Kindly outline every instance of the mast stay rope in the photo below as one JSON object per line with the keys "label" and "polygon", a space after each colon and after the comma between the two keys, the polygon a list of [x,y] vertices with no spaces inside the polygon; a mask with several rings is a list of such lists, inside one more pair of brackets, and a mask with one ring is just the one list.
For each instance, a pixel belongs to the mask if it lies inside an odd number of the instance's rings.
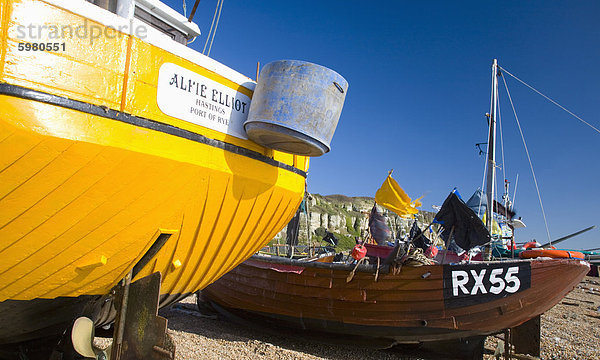
{"label": "mast stay rope", "polygon": [[224,0],[220,0],[219,8],[217,17],[214,29],[212,36],[207,54],[207,56],[210,56],[210,54],[212,46],[216,33],[220,18],[222,7]]}
{"label": "mast stay rope", "polygon": [[502,76],[503,82],[511,105],[513,112],[521,137],[525,150],[530,167],[532,174],[541,209],[545,225],[546,231],[550,245],[552,244],[552,242],[550,234],[547,220],[537,180],[529,152],[524,136],[512,99],[504,76]]}
{"label": "mast stay rope", "polygon": [[[220,17],[222,6],[224,0],[218,0],[215,9],[215,13],[214,13],[210,28],[202,53],[208,55],[209,57],[210,53],[216,32],[218,25]],[[206,48],[209,44],[210,40],[210,45],[208,49],[208,53],[206,53]],[[216,19],[216,24],[215,22]]]}
{"label": "mast stay rope", "polygon": [[[485,158],[484,165],[484,170],[483,174],[482,183],[480,189],[484,189],[487,173],[487,169],[488,163],[487,158]],[[477,216],[480,218],[484,215],[482,214],[481,213],[482,204],[483,200],[483,196],[480,196],[480,197]]]}
{"label": "mast stay rope", "polygon": [[500,108],[500,100],[498,96],[498,122],[500,138],[501,155],[502,163],[501,167],[502,171],[503,179],[507,179],[506,172],[505,152],[504,149],[503,135],[502,118]]}
{"label": "mast stay rope", "polygon": [[553,100],[528,84],[505,69],[499,66],[500,69],[521,83],[546,99],[566,112],[585,124],[600,134],[600,130],[598,128],[587,122],[580,117],[575,114]]}

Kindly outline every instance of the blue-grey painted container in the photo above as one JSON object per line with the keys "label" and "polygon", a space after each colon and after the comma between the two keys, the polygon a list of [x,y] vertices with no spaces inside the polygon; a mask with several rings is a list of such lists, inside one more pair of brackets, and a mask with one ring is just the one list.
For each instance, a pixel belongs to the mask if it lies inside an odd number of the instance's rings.
{"label": "blue-grey painted container", "polygon": [[330,151],[330,144],[340,117],[348,86],[347,81],[335,71],[319,65],[303,61],[293,60],[280,60],[265,65],[261,71],[252,99],[247,119],[244,124],[245,131],[250,139],[266,147],[298,155],[319,156]]}

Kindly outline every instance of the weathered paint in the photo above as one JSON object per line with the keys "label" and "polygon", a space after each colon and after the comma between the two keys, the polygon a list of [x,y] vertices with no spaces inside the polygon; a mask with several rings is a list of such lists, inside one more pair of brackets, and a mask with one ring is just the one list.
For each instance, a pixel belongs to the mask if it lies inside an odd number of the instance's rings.
{"label": "weathered paint", "polygon": [[268,63],[261,71],[245,126],[249,137],[260,144],[280,150],[296,154],[316,156],[322,155],[330,150],[330,144],[340,117],[348,86],[347,81],[334,71],[319,65],[297,60],[283,60]]}
{"label": "weathered paint", "polygon": [[[403,265],[398,273],[391,271],[389,266],[359,265],[352,281],[347,282],[348,274],[353,271],[354,265],[325,263],[312,263],[274,257],[253,256],[202,291],[204,297],[224,308],[235,310],[238,315],[251,314],[281,321],[289,325],[305,329],[354,335],[389,338],[401,342],[421,342],[454,339],[470,336],[491,334],[520,324],[550,309],[578,284],[588,271],[590,265],[583,261],[566,259],[516,260],[497,262],[475,262],[468,265],[426,265],[415,267]],[[516,291],[490,296],[481,292],[475,293],[466,301],[464,297],[452,296],[452,282],[447,280],[453,271],[472,270],[479,275],[485,270],[514,268],[528,272],[518,277],[523,286]],[[274,269],[273,263],[291,265],[302,270],[283,272]],[[482,279],[483,286],[495,285],[496,281],[488,283]],[[516,278],[507,278],[507,285]]]}

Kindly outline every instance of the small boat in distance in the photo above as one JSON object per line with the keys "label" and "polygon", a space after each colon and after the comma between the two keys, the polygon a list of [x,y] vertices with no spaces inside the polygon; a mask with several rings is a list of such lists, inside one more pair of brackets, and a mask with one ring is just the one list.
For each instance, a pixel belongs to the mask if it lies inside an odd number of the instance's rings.
{"label": "small boat in distance", "polygon": [[[257,82],[186,46],[200,33],[197,26],[158,0],[127,0],[95,2],[80,0],[9,0],[0,2],[1,25],[0,90],[0,312],[0,345],[63,334],[78,316],[88,316],[98,326],[112,322],[115,313],[110,309],[115,286],[129,276],[132,282],[156,272],[161,272],[160,306],[171,304],[205,287],[257,251],[290,220],[303,197],[310,156],[327,153],[348,86],[339,74],[318,65],[296,61],[271,62],[270,75],[282,70],[294,76],[271,76],[284,82],[293,77],[311,89],[311,119],[320,119],[318,111],[328,112],[328,123],[313,127],[328,132],[324,135],[302,131],[301,121],[287,127],[284,120],[264,115],[268,100],[278,96],[278,105],[303,107],[286,98],[284,90],[294,88],[293,83],[279,83],[279,93],[260,92],[261,80]],[[306,79],[309,72],[319,79],[322,92]],[[339,107],[319,108],[319,99]],[[254,104],[253,96],[265,98],[265,104]]]}

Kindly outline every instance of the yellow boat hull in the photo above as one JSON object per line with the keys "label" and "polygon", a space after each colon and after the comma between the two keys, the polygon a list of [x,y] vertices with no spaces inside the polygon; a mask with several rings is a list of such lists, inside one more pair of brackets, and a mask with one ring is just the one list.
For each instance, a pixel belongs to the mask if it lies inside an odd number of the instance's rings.
{"label": "yellow boat hull", "polygon": [[[163,274],[161,293],[168,303],[203,288],[256,252],[290,220],[303,197],[308,159],[267,149],[252,142],[166,115],[156,105],[158,70],[163,63],[175,64],[251,97],[252,91],[242,85],[177,55],[129,35],[98,39],[92,44],[76,39],[65,39],[65,51],[21,51],[18,44],[23,42],[12,29],[36,22],[60,25],[93,21],[44,1],[30,0],[5,0],[0,3],[2,53],[0,67],[0,259],[0,306],[9,304],[103,295],[124,278],[157,241],[167,240],[138,272],[136,279],[157,271]],[[6,335],[0,329],[0,344]]]}

